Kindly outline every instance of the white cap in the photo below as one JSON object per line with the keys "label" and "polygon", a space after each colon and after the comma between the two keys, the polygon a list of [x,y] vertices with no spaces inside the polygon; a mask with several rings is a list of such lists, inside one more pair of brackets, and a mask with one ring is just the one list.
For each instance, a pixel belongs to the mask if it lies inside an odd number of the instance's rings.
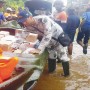
{"label": "white cap", "polygon": [[9,6],[6,10],[12,11],[12,10]]}

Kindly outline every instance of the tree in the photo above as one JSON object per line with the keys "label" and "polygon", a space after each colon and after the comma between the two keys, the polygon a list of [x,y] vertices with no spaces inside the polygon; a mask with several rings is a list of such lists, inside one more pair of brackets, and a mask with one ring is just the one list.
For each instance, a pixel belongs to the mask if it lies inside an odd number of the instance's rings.
{"label": "tree", "polygon": [[24,2],[27,0],[6,0],[6,3],[5,8],[10,7],[17,9],[16,10],[20,7],[24,8]]}

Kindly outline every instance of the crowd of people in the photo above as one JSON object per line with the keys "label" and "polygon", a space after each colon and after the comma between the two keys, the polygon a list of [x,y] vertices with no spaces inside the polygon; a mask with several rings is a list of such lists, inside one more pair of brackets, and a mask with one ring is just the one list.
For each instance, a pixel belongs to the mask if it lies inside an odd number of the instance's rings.
{"label": "crowd of people", "polygon": [[9,7],[7,8],[6,9],[6,10],[4,14],[5,19],[8,21],[12,20],[16,20],[17,16],[16,10]]}
{"label": "crowd of people", "polygon": [[0,23],[3,24],[3,22],[7,21],[16,20],[17,19],[17,15],[16,10],[9,7],[8,6],[4,12],[0,12]]}
{"label": "crowd of people", "polygon": [[[8,20],[11,20],[12,17],[17,18],[18,23],[23,27],[29,30],[30,32],[30,28],[33,28],[33,33],[37,33],[38,34],[38,38],[40,42],[40,45],[33,51],[31,51],[39,54],[43,53],[43,52],[47,47],[48,53],[49,51],[48,64],[48,69],[49,73],[52,73],[56,68],[56,59],[57,61],[62,63],[63,71],[63,76],[68,76],[70,75],[69,68],[69,59],[67,55],[73,55],[72,54],[73,46],[74,36],[75,38],[76,29],[79,28],[78,34],[77,37],[77,43],[81,45],[83,49],[83,53],[86,54],[87,54],[87,50],[90,31],[90,6],[82,16],[82,21],[80,24],[80,18],[75,14],[75,10],[71,8],[68,8],[66,11],[65,8],[63,1],[57,0],[56,0],[53,5],[55,7],[56,11],[51,15],[38,15],[33,17],[31,13],[26,9],[22,10],[23,9],[19,9],[19,12],[16,16],[15,9],[7,8],[5,13],[3,18],[1,13],[0,20],[2,20],[4,21],[4,16],[7,21]],[[63,45],[64,41],[61,40],[68,40],[64,38],[66,38],[66,33],[70,39],[70,41],[68,45],[67,44],[65,48]],[[84,41],[82,40],[84,37]],[[68,50],[68,54],[67,53],[67,49]]]}
{"label": "crowd of people", "polygon": [[[19,12],[14,9],[16,8],[7,7],[6,10],[5,10],[2,12],[0,12],[0,25],[4,23],[3,22],[12,20],[16,20],[17,18],[17,12]],[[4,0],[0,0],[0,8],[3,8],[6,2]]]}

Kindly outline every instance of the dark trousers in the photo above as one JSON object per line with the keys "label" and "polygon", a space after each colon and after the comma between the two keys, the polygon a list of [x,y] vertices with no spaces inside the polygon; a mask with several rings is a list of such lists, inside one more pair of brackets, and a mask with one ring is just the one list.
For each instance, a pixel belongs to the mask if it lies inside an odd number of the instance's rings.
{"label": "dark trousers", "polygon": [[82,41],[83,38],[84,40],[83,44],[88,44],[89,37],[90,35],[89,36],[90,32],[90,27],[83,27],[82,26],[81,31],[78,32],[77,41]]}

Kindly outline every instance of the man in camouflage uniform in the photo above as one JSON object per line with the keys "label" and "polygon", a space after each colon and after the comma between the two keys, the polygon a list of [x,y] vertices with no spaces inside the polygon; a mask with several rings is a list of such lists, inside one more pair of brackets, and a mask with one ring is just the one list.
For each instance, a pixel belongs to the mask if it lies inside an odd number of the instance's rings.
{"label": "man in camouflage uniform", "polygon": [[[45,49],[47,47],[49,54],[48,62],[49,72],[53,72],[56,68],[56,60],[57,56],[62,60],[62,64],[64,72],[64,76],[68,76],[69,74],[69,60],[67,56],[65,47],[64,47],[57,41],[53,39],[53,37],[57,39],[58,39],[58,37],[62,32],[63,34],[63,32],[62,28],[51,19],[47,16],[43,15],[33,17],[29,14],[28,13],[28,12],[24,10],[18,14],[18,17],[21,17],[17,20],[22,23],[23,23],[24,27],[29,27],[30,32],[37,33],[39,37],[37,38],[40,40],[40,44],[36,50],[31,51],[31,52],[40,54],[43,53],[43,52]],[[33,30],[31,29],[32,27],[33,29]]]}

